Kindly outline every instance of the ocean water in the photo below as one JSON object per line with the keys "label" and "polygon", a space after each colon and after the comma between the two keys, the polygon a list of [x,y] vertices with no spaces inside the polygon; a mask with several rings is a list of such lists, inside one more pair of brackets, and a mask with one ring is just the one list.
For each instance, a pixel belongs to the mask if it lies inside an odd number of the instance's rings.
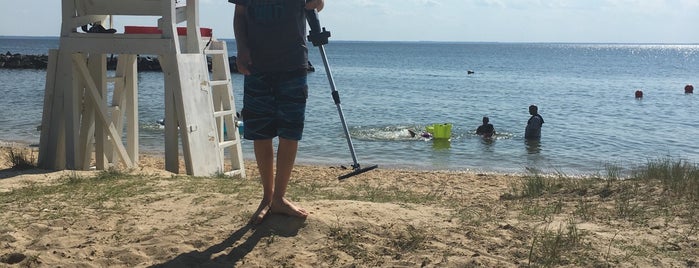
{"label": "ocean water", "polygon": [[[518,173],[530,168],[579,175],[604,173],[607,165],[631,167],[659,158],[683,159],[692,162],[699,161],[699,96],[683,93],[686,84],[699,85],[699,45],[681,44],[584,44],[554,43],[450,43],[428,42],[356,42],[331,40],[325,47],[359,163],[363,166],[378,164],[380,168],[409,168],[429,170],[459,170]],[[310,46],[309,57],[317,71],[309,75],[309,96],[304,137],[299,147],[298,163],[337,166],[353,163],[317,48]],[[15,141],[38,144],[45,80],[45,70],[0,70],[0,141]],[[162,73],[142,71],[139,75],[139,108],[141,136],[140,150],[158,154],[164,151],[162,130],[156,122],[164,113]],[[1,37],[0,53],[47,54],[48,49],[59,47],[56,38],[19,38]],[[545,122],[540,143],[528,143],[522,138],[530,104],[537,104]],[[426,140],[409,137],[408,128],[420,132],[433,123],[452,123],[451,140]],[[494,140],[486,141],[474,134],[483,116],[489,116],[498,134]],[[233,74],[234,94],[238,110],[242,109],[242,75]],[[242,141],[245,159],[253,159],[252,142]],[[235,55],[234,40],[228,40],[229,55]],[[645,92],[642,100],[634,97],[636,89]]]}

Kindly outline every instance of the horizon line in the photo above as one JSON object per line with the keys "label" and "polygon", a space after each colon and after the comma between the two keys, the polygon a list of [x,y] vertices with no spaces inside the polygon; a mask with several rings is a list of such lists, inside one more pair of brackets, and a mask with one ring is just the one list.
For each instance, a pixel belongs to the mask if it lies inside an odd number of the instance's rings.
{"label": "horizon line", "polygon": [[[349,40],[346,39],[342,40],[332,40],[339,42],[365,42],[388,43],[461,43],[484,44],[499,44],[497,43],[505,44],[510,43],[533,44],[609,44],[626,44],[649,45],[699,45],[699,42],[629,42],[607,41],[466,41],[444,40]],[[61,36],[48,36],[10,35],[0,35],[0,38],[21,38],[30,39],[53,38],[59,39]],[[219,40],[234,40],[236,38],[224,37]]]}

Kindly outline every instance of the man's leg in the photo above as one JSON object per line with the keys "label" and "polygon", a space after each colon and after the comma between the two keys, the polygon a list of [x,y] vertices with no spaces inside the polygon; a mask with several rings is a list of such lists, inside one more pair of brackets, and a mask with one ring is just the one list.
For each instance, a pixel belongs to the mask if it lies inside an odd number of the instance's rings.
{"label": "man's leg", "polygon": [[295,161],[298,147],[298,141],[279,137],[279,146],[277,154],[277,169],[274,181],[274,188],[272,204],[270,210],[275,213],[285,214],[291,216],[304,218],[308,216],[308,212],[301,208],[296,206],[284,197],[286,192]]}
{"label": "man's leg", "polygon": [[266,139],[264,140],[254,140],[254,150],[259,172],[260,172],[261,182],[263,186],[263,198],[256,211],[252,216],[249,223],[259,224],[264,218],[272,203],[274,192],[275,183],[274,180],[274,151],[272,139]]}

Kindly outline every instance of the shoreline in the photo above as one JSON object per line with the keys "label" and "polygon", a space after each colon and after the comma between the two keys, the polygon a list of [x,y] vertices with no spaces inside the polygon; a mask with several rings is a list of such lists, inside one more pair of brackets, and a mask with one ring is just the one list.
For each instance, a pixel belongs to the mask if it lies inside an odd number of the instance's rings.
{"label": "shoreline", "polygon": [[[397,164],[392,165],[380,164],[378,169],[395,170],[401,170],[413,172],[433,172],[456,173],[483,175],[523,176],[527,174],[525,171],[519,172],[505,172],[470,169],[449,169],[427,168],[410,168],[407,163],[403,165]],[[352,163],[350,158],[347,162],[333,164],[324,162],[310,161],[296,158],[295,166],[316,167],[324,167],[334,169],[350,168]],[[0,148],[27,148],[33,151],[38,157],[39,143],[31,143],[24,141],[16,141],[0,140]],[[162,162],[158,168],[164,170],[164,152],[158,151],[139,151],[140,156],[156,160],[149,160],[149,162]],[[254,158],[249,158],[244,156],[244,162],[246,166],[252,165],[256,166]],[[593,175],[587,174],[575,174],[569,176],[576,177],[588,177]],[[552,175],[555,173],[543,173],[542,174]],[[180,153],[180,162],[183,161]],[[145,163],[145,165],[151,165],[151,163]],[[376,163],[367,163],[371,165]]]}
{"label": "shoreline", "polygon": [[[408,163],[402,164],[368,163],[360,162],[359,164],[368,166],[379,164],[378,169],[397,170],[401,170],[419,172],[447,172],[454,173],[477,174],[502,175],[511,176],[524,176],[530,174],[534,171],[538,174],[550,176],[563,175],[570,177],[582,178],[595,176],[599,176],[600,172],[605,172],[604,167],[600,171],[592,172],[583,172],[563,173],[558,169],[550,167],[544,169],[524,167],[518,168],[521,171],[508,171],[490,170],[483,168],[457,168],[453,169],[433,168],[425,166],[416,166]],[[336,161],[331,163],[320,161],[306,160],[297,158],[294,166],[312,166],[334,168],[350,167],[352,163],[349,152],[344,162]],[[36,151],[37,155],[39,144],[20,140],[0,140],[0,147],[6,147],[29,148]],[[162,158],[163,163],[160,168],[164,170],[164,151],[156,150],[140,150],[139,155],[157,159]],[[246,157],[244,152],[244,159],[245,165],[255,164],[255,157]],[[182,156],[180,151],[180,161],[182,162]]]}

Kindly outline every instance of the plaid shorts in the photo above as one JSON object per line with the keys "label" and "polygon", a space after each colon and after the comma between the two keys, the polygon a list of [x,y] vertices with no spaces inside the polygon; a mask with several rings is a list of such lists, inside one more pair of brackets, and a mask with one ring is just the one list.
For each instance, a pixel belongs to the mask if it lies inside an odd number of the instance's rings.
{"label": "plaid shorts", "polygon": [[252,74],[244,77],[244,94],[242,114],[244,125],[244,139],[257,140],[271,139],[278,136],[282,138],[293,140],[301,140],[304,126],[306,101],[308,96],[307,75],[307,69],[300,69],[295,71]]}

